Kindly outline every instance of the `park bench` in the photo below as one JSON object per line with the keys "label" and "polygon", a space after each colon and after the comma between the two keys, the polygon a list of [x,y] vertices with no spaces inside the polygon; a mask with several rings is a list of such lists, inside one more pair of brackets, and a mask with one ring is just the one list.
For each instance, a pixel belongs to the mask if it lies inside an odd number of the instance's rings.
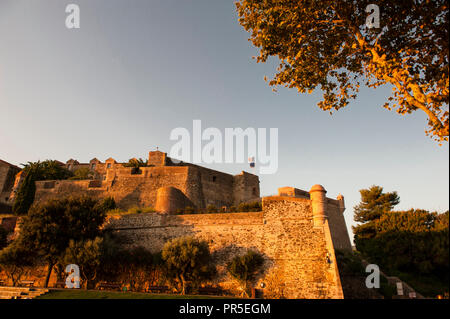
{"label": "park bench", "polygon": [[56,281],[54,285],[54,288],[65,288],[66,283],[64,282],[66,281]]}
{"label": "park bench", "polygon": [[29,286],[27,287],[32,287],[34,286],[34,282],[36,281],[33,280],[24,280],[20,281],[20,286],[25,286],[23,287]]}
{"label": "park bench", "polygon": [[214,295],[222,295],[223,291],[221,288],[213,287],[199,287],[198,290],[199,294]]}
{"label": "park bench", "polygon": [[109,289],[110,290],[121,290],[121,285],[120,283],[116,283],[100,282],[98,286],[98,289],[101,290]]}
{"label": "park bench", "polygon": [[152,292],[156,292],[163,293],[168,291],[170,289],[166,286],[149,286],[148,289],[148,291]]}

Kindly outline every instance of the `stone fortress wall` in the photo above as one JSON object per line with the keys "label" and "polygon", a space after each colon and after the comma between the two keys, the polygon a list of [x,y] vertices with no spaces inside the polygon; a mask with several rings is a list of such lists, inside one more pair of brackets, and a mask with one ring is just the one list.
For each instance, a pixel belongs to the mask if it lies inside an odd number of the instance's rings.
{"label": "stone fortress wall", "polygon": [[[344,298],[335,256],[335,248],[351,250],[351,246],[345,226],[343,215],[344,201],[343,196],[338,200],[329,199],[325,195],[326,191],[319,185],[315,185],[309,193],[303,191],[304,196],[294,194],[297,190],[291,187],[292,193],[287,195],[281,188],[278,196],[266,197],[262,198],[263,212],[178,215],[156,213],[119,216],[110,216],[106,227],[122,235],[129,246],[142,246],[154,252],[160,251],[166,242],[171,239],[184,236],[194,236],[208,242],[218,265],[219,274],[215,284],[220,285],[226,289],[237,289],[236,284],[226,273],[226,265],[234,256],[243,254],[250,249],[260,252],[265,257],[264,272],[255,287],[262,289],[265,297],[306,298]],[[339,220],[337,226],[330,225]],[[340,229],[341,222],[345,228]],[[314,193],[318,196],[308,196]]]}
{"label": "stone fortress wall", "polygon": [[0,204],[9,204],[9,197],[14,185],[16,175],[22,170],[18,167],[2,160],[0,160]]}
{"label": "stone fortress wall", "polygon": [[[226,263],[234,256],[243,254],[250,249],[258,251],[265,259],[264,273],[259,279],[256,287],[262,289],[265,297],[306,298],[344,298],[335,255],[335,249],[352,250],[343,214],[345,209],[344,198],[340,194],[336,199],[326,198],[326,191],[321,185],[314,185],[309,192],[291,187],[279,188],[277,196],[260,198],[258,177],[245,172],[234,176],[188,163],[176,163],[161,152],[149,152],[148,167],[143,167],[138,170],[128,167],[109,159],[102,163],[96,159],[87,164],[81,164],[73,160],[61,164],[72,170],[87,167],[95,174],[92,180],[61,180],[36,182],[35,202],[39,203],[51,198],[72,195],[88,195],[99,198],[112,196],[120,208],[126,209],[135,206],[154,207],[157,212],[151,213],[116,216],[109,216],[105,227],[124,236],[127,246],[142,246],[154,252],[159,251],[168,240],[183,236],[193,236],[207,241],[217,262],[219,275],[215,283],[231,290],[237,289],[236,284],[226,273]],[[210,204],[220,207],[233,205],[256,200],[262,200],[262,212],[175,215],[176,210],[190,205],[203,208]],[[0,225],[9,229],[16,228],[11,218],[1,218]],[[23,177],[20,172],[16,175],[14,190],[18,188]],[[10,174],[0,170],[0,177]],[[11,190],[11,177],[6,191]]]}
{"label": "stone fortress wall", "polygon": [[184,205],[171,207],[173,210],[187,206],[193,206],[199,208],[204,208],[211,204],[219,208],[226,206],[236,206],[240,203],[259,199],[260,195],[258,176],[245,172],[235,176],[189,163],[176,163],[162,152],[155,151],[149,153],[148,167],[142,167],[137,171],[133,168],[124,166],[111,158],[102,163],[96,159],[91,160],[88,164],[81,164],[74,160],[70,160],[64,165],[70,170],[74,171],[81,168],[89,168],[94,174],[94,179],[77,181],[72,180],[36,181],[36,189],[35,202],[37,203],[69,194],[76,195],[88,195],[100,198],[108,196],[113,196],[119,208],[128,209],[134,206],[145,207],[164,206],[164,201],[177,200],[170,198],[161,198],[162,203],[158,203],[158,190],[170,187],[175,188],[182,192],[186,198]]}

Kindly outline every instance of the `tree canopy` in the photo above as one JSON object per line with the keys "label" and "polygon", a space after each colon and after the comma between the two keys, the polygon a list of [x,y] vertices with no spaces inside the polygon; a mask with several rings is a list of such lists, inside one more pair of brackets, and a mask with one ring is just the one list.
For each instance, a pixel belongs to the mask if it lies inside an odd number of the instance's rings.
{"label": "tree canopy", "polygon": [[23,173],[25,176],[17,192],[13,206],[13,212],[17,215],[24,215],[28,213],[28,211],[33,203],[36,189],[35,181],[48,180],[60,180],[67,179],[73,176],[73,173],[65,168],[58,162],[54,160],[46,160],[42,162],[29,162],[26,164],[21,164],[24,166]]}
{"label": "tree canopy", "polygon": [[380,28],[369,28],[365,20],[370,16],[366,11],[368,3],[364,1],[352,0],[313,0],[303,1],[281,0],[241,0],[236,3],[240,24],[251,33],[250,41],[261,50],[256,62],[266,62],[270,56],[277,56],[280,63],[274,78],[268,83],[272,86],[283,86],[296,89],[302,93],[310,93],[316,89],[323,90],[323,98],[318,105],[321,109],[332,112],[348,105],[350,100],[356,98],[361,83],[373,88],[386,84],[391,85],[393,92],[383,106],[389,110],[394,109],[400,114],[407,114],[417,110],[423,110],[428,118],[428,126],[426,132],[440,142],[448,141],[449,129],[449,66],[448,61],[449,45],[448,41],[449,17],[448,4],[446,0],[415,0],[395,1],[381,0],[376,2],[380,12]]}
{"label": "tree canopy", "polygon": [[47,285],[52,270],[54,266],[65,252],[71,240],[75,242],[90,240],[94,239],[101,234],[100,227],[104,223],[106,216],[105,212],[95,199],[87,197],[80,197],[76,198],[70,198],[54,199],[40,205],[32,207],[27,215],[24,219],[19,238],[16,240],[18,245],[24,249],[34,252],[48,264],[48,271],[45,283]]}
{"label": "tree canopy", "polygon": [[165,262],[167,277],[176,279],[181,285],[181,293],[185,294],[186,291],[187,281],[198,283],[204,280],[210,279],[215,272],[215,268],[213,266],[211,254],[207,243],[188,236],[173,239],[165,244],[162,251],[162,257]]}
{"label": "tree canopy", "polygon": [[264,259],[259,253],[250,250],[245,254],[241,256],[237,256],[232,259],[227,265],[227,269],[231,276],[237,280],[241,284],[243,295],[249,297],[249,293],[252,282],[255,281],[264,263]]}

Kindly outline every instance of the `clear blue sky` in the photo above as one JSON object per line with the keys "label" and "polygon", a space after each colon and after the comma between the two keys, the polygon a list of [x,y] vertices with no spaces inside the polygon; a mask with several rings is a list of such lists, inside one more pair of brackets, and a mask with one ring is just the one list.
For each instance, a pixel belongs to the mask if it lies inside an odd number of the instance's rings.
{"label": "clear blue sky", "polygon": [[[266,64],[258,64],[250,58],[258,52],[247,40],[249,36],[238,23],[233,0],[98,0],[94,1],[80,0],[63,1],[57,0],[0,0],[0,158],[14,164],[47,159],[66,161],[71,158],[86,162],[96,156],[102,161],[111,156],[121,162],[133,157],[147,157],[147,152],[157,147],[168,152],[173,144],[169,139],[170,130],[177,127],[192,128],[192,119],[201,119],[204,127],[279,128],[279,168],[276,175],[260,175],[262,195],[274,194],[280,186],[293,186],[306,190],[315,184],[323,184],[332,198],[342,193],[346,200],[345,217],[349,228],[353,221],[353,206],[359,202],[359,190],[374,184],[383,186],[386,191],[398,190],[401,200],[398,209],[420,208],[441,211],[449,208],[449,144],[440,147],[424,134],[426,119],[420,112],[403,117],[381,107],[390,92],[389,88],[363,89],[359,97],[346,108],[331,116],[317,107],[321,92],[301,95],[294,90],[280,89],[275,94],[262,78],[273,75],[276,65],[275,59]],[[81,29],[68,31],[65,26],[65,6],[70,3],[79,4],[81,11]],[[246,164],[209,165],[209,167],[234,174],[249,169]]]}

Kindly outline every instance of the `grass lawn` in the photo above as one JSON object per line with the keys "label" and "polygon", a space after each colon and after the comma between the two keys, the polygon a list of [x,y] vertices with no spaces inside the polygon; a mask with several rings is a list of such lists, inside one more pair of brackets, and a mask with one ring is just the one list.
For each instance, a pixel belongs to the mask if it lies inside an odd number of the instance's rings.
{"label": "grass lawn", "polygon": [[148,293],[126,292],[103,291],[93,290],[78,290],[67,289],[63,290],[51,290],[46,294],[38,297],[35,299],[209,299],[226,298],[224,297],[215,296],[195,295],[189,295],[167,294],[154,294]]}

